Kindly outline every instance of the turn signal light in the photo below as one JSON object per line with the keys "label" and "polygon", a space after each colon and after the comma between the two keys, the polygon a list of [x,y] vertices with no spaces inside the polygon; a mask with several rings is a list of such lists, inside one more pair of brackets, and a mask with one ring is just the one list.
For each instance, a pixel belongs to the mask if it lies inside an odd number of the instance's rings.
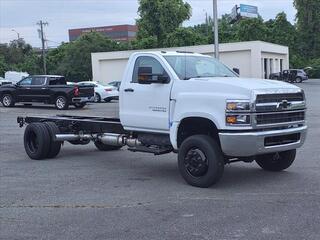
{"label": "turn signal light", "polygon": [[230,124],[234,124],[237,123],[237,117],[235,116],[227,116],[226,118],[226,122]]}

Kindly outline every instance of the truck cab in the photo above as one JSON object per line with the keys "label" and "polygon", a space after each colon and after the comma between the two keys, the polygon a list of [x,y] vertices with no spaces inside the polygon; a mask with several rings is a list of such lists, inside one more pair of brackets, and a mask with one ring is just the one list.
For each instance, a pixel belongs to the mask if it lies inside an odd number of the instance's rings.
{"label": "truck cab", "polygon": [[[146,132],[156,132],[170,135],[171,143],[177,150],[182,141],[179,135],[179,128],[187,121],[191,125],[205,122],[216,130],[219,137],[219,142],[230,142],[232,138],[225,140],[234,134],[241,132],[241,134],[270,130],[287,127],[289,132],[306,128],[304,124],[306,103],[303,91],[294,85],[278,81],[258,79],[249,79],[239,78],[237,74],[214,58],[199,54],[175,52],[134,53],[129,60],[120,89],[120,120],[126,130]],[[236,149],[231,153],[229,147],[223,146],[227,154],[233,156],[237,155]],[[252,150],[251,155],[269,150],[265,148],[256,151]],[[249,153],[237,153],[244,156]],[[302,140],[299,144],[303,143],[304,135],[302,135]]]}

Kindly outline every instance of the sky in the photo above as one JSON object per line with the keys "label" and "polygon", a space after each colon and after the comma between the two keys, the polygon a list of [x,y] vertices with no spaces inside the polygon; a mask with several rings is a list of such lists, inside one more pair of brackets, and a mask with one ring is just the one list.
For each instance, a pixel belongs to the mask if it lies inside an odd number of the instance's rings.
{"label": "sky", "polygon": [[[35,47],[41,47],[41,42],[39,38],[37,22],[41,20],[48,22],[48,26],[45,27],[45,31],[48,47],[56,47],[63,41],[68,43],[68,29],[99,26],[103,26],[123,24],[134,24],[137,17],[138,0],[0,0],[0,43],[6,43],[17,38],[17,33],[28,43]],[[230,13],[234,5],[242,3],[257,6],[259,14],[266,20],[275,17],[277,13],[283,11],[287,14],[288,20],[294,23],[296,11],[293,5],[293,0],[218,0],[218,15]],[[192,6],[192,15],[191,19],[185,22],[183,26],[190,26],[204,22],[206,12],[212,16],[212,0],[185,0]]]}

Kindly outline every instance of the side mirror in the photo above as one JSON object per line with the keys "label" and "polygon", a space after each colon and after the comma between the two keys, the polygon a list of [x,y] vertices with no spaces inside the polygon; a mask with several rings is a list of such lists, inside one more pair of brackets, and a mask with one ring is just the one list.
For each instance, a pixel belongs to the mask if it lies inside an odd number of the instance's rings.
{"label": "side mirror", "polygon": [[237,73],[239,76],[240,74],[240,69],[238,68],[233,68],[233,71]]}
{"label": "side mirror", "polygon": [[161,83],[168,83],[170,79],[169,80],[169,76],[160,74],[153,74],[152,71],[152,67],[139,67],[138,70],[138,83],[143,84]]}

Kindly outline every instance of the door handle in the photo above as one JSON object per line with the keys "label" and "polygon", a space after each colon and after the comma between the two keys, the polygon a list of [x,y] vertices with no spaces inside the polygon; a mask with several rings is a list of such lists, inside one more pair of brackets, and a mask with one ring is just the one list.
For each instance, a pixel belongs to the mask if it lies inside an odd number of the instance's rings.
{"label": "door handle", "polygon": [[25,88],[29,90],[32,88]]}
{"label": "door handle", "polygon": [[48,88],[41,88],[42,90],[46,90]]}
{"label": "door handle", "polygon": [[134,89],[130,88],[128,88],[123,90],[126,92],[134,92]]}

